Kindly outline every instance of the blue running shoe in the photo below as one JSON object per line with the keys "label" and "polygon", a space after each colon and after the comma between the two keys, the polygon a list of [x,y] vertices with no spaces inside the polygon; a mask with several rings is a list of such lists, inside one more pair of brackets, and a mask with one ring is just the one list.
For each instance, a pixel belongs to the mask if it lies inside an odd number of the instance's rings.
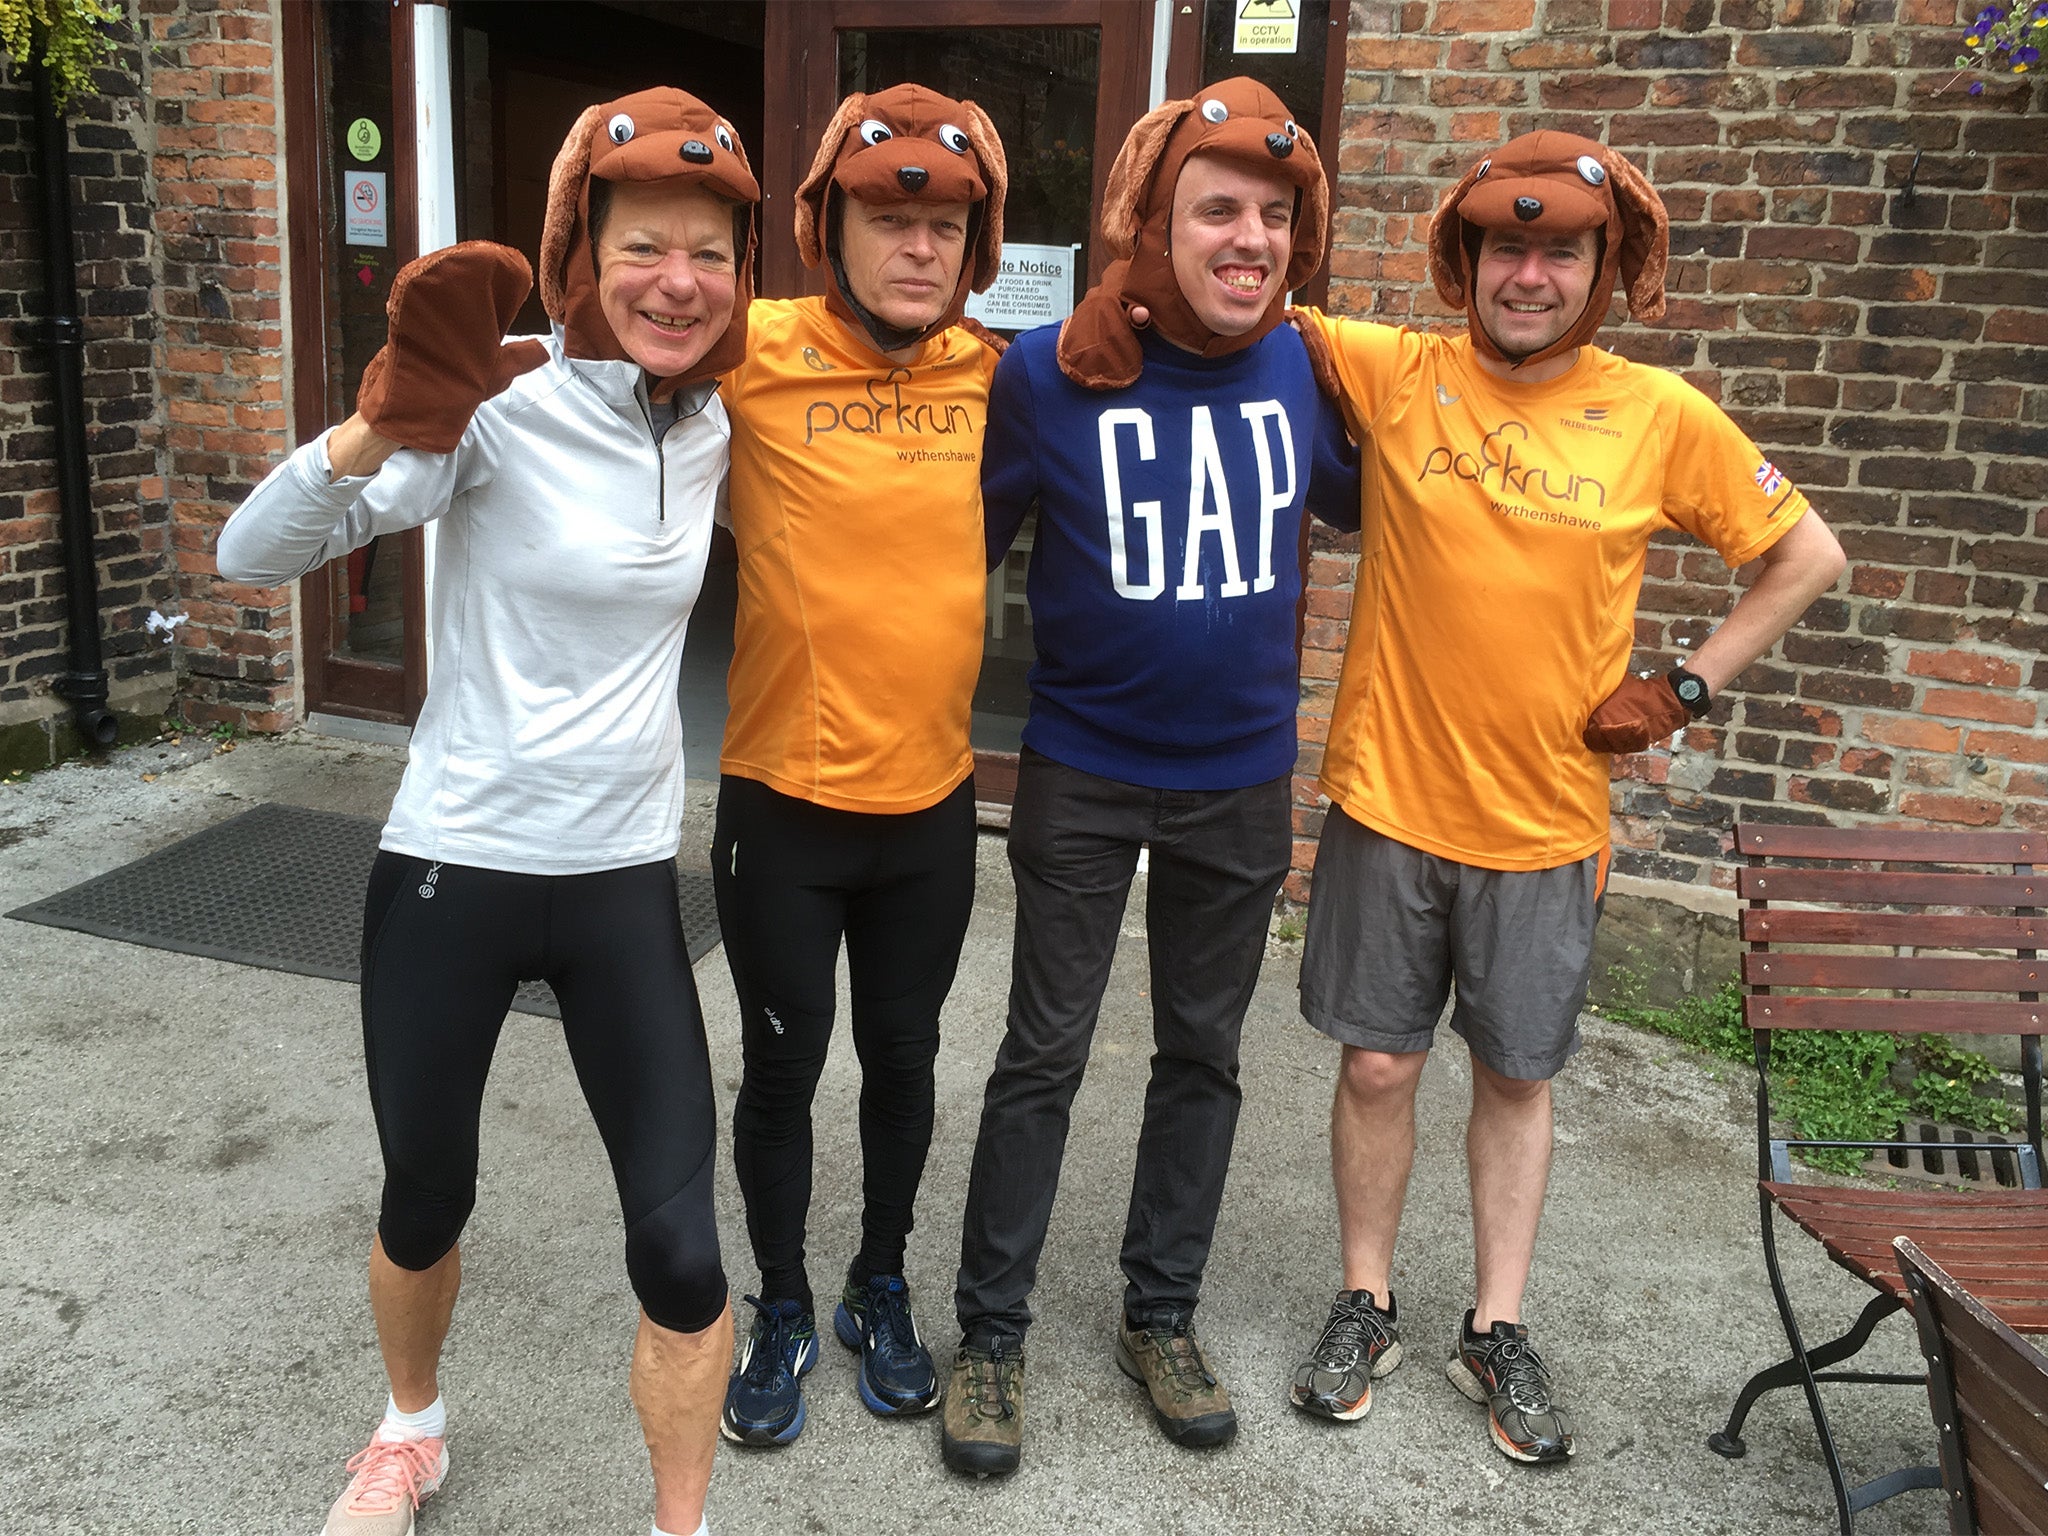
{"label": "blue running shoe", "polygon": [[924,1413],[939,1404],[941,1388],[930,1353],[922,1341],[910,1312],[907,1284],[901,1275],[874,1275],[863,1285],[848,1284],[835,1314],[835,1334],[844,1345],[860,1352],[859,1392],[865,1405],[876,1414],[890,1416]]}
{"label": "blue running shoe", "polygon": [[748,1295],[742,1299],[757,1312],[738,1366],[730,1378],[720,1422],[721,1435],[737,1443],[756,1446],[787,1445],[801,1433],[807,1413],[799,1379],[813,1368],[819,1355],[814,1315],[792,1298],[769,1303]]}

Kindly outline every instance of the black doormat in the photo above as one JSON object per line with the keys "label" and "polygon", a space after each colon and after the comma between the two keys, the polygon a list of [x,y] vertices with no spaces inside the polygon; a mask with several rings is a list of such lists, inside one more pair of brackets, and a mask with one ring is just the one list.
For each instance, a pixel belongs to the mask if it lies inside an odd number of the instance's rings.
{"label": "black doormat", "polygon": [[[103,875],[6,914],[12,918],[153,947],[338,981],[357,982],[364,896],[382,825],[374,819],[272,803],[251,810]],[[678,870],[682,923],[693,963],[720,941],[710,875]],[[551,989],[539,981],[522,985],[512,1006],[516,1011],[560,1017]]]}

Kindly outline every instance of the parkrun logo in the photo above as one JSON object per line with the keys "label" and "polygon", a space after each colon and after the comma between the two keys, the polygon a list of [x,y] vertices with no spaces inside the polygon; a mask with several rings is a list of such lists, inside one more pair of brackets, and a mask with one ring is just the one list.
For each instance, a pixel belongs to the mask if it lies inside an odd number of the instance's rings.
{"label": "parkrun logo", "polygon": [[1418,484],[1435,475],[1446,475],[1506,494],[1528,497],[1539,496],[1552,502],[1605,508],[1605,484],[1590,477],[1529,463],[1517,453],[1518,445],[1528,442],[1528,427],[1519,421],[1508,420],[1486,435],[1476,455],[1442,446],[1431,449],[1417,478]]}
{"label": "parkrun logo", "polygon": [[973,431],[973,420],[966,406],[957,403],[905,402],[902,385],[912,377],[910,369],[897,367],[877,379],[868,380],[863,389],[866,398],[837,402],[816,399],[806,407],[804,444],[809,447],[821,435],[842,430],[858,434],[945,435]]}

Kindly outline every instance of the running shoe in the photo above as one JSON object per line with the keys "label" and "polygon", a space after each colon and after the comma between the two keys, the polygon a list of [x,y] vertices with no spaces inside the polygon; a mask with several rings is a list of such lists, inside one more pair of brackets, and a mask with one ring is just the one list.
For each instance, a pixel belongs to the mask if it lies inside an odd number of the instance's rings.
{"label": "running shoe", "polygon": [[1529,1343],[1525,1325],[1494,1322],[1485,1336],[1472,1332],[1473,1314],[1468,1310],[1456,1349],[1447,1364],[1447,1376],[1464,1396],[1489,1408],[1491,1438],[1497,1449],[1509,1458],[1526,1463],[1558,1462],[1570,1457],[1576,1449],[1570,1414],[1557,1402],[1550,1374]]}
{"label": "running shoe", "polygon": [[443,1437],[391,1439],[377,1436],[345,1465],[352,1479],[329,1510],[323,1536],[414,1536],[416,1511],[421,1502],[443,1485],[449,1462]]}
{"label": "running shoe", "polygon": [[836,1335],[843,1344],[860,1352],[859,1389],[863,1402],[874,1413],[887,1416],[919,1414],[936,1406],[942,1394],[932,1358],[922,1340],[910,1311],[907,1284],[901,1275],[874,1275],[863,1285],[847,1284],[834,1317]]}
{"label": "running shoe", "polygon": [[1126,1318],[1119,1321],[1114,1354],[1121,1371],[1148,1391],[1158,1428],[1177,1444],[1193,1447],[1219,1446],[1234,1437],[1238,1423],[1229,1395],[1210,1368],[1189,1317],[1181,1317],[1135,1326]]}
{"label": "running shoe", "polygon": [[1309,1355],[1297,1366],[1290,1389],[1290,1402],[1305,1413],[1343,1422],[1362,1420],[1371,1409],[1373,1380],[1386,1376],[1398,1366],[1403,1355],[1392,1296],[1385,1310],[1379,1307],[1371,1290],[1338,1291],[1324,1328]]}
{"label": "running shoe", "polygon": [[957,1353],[946,1392],[942,1428],[942,1460],[951,1470],[983,1477],[1011,1473],[1020,1464],[1024,1357],[1019,1343],[993,1340],[987,1348],[978,1348],[963,1340]]}
{"label": "running shoe", "polygon": [[720,1422],[721,1435],[736,1443],[757,1446],[786,1445],[800,1435],[807,1413],[799,1379],[813,1368],[819,1355],[814,1315],[794,1298],[768,1302],[749,1295],[743,1300],[757,1312],[738,1366],[730,1378]]}

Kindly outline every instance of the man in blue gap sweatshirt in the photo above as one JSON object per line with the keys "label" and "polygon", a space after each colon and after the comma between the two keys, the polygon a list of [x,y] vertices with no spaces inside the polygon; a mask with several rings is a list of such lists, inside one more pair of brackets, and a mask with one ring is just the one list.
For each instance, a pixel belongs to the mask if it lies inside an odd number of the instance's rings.
{"label": "man in blue gap sweatshirt", "polygon": [[1298,540],[1317,434],[1318,396],[1301,339],[1284,324],[1285,296],[1321,264],[1328,200],[1316,148],[1271,90],[1236,78],[1155,110],[1134,127],[1110,172],[1102,235],[1118,259],[1065,325],[1024,334],[997,367],[990,400],[982,479],[990,565],[1000,561],[1033,506],[1039,517],[1027,588],[1038,649],[1009,843],[1018,900],[1008,1027],[988,1085],[965,1213],[956,1309],[963,1332],[946,1399],[941,1446],[948,1466],[978,1475],[1011,1471],[1020,1461],[1023,1337],[1069,1123],[1140,849],[1151,848],[1147,906],[1156,1042],[1121,1262],[1127,1283],[1114,1349],[1119,1367],[1146,1388],[1161,1430],[1185,1446],[1225,1443],[1236,1417],[1191,1328],[1239,1110],[1238,1039],[1291,848],[1290,783],[1296,756]]}

